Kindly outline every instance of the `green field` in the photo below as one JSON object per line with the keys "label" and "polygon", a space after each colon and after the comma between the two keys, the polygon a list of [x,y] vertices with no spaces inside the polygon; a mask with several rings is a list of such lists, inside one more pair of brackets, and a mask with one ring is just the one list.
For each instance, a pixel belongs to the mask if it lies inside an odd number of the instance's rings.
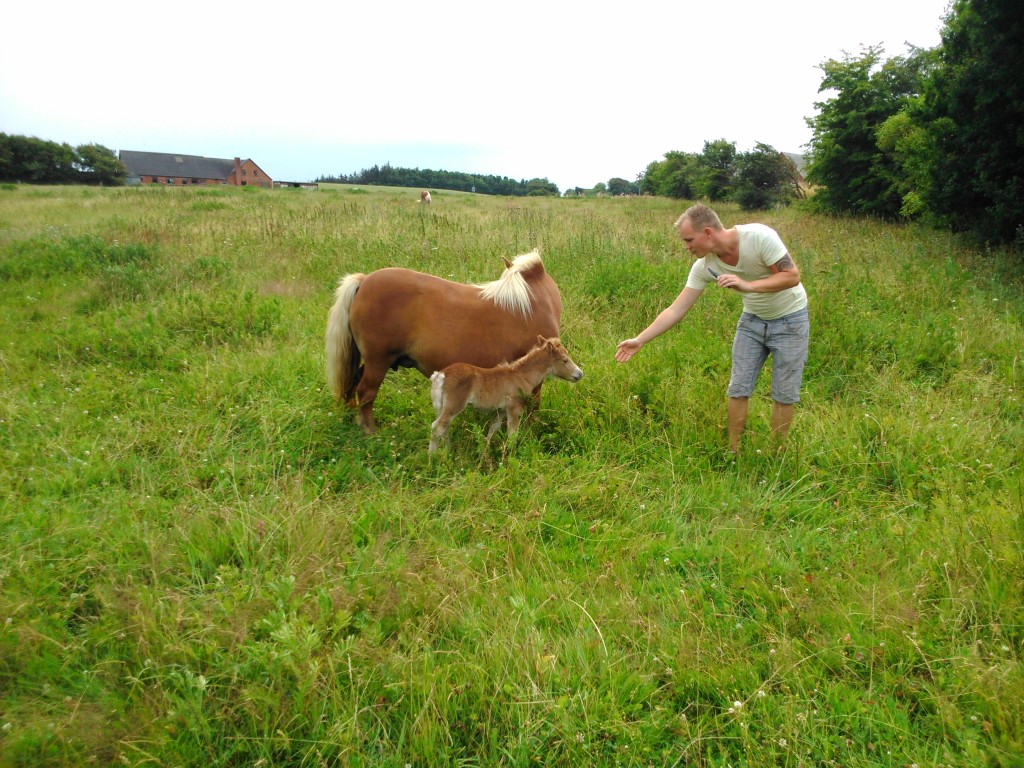
{"label": "green field", "polygon": [[[738,296],[709,289],[687,319],[622,366],[612,360],[617,341],[638,333],[680,291],[691,262],[670,226],[685,203],[653,198],[494,198],[434,191],[431,207],[416,205],[417,191],[377,189],[259,190],[37,188],[7,185],[0,195],[0,766],[763,766],[1019,766],[1024,764],[1024,399],[1024,283],[1010,253],[977,250],[933,230],[781,210],[757,217],[778,229],[801,268],[811,303],[812,343],[803,396],[785,453],[771,450],[767,377],[762,377],[740,456],[725,452],[725,397]],[[400,265],[468,283],[496,279],[502,261],[538,247],[563,293],[563,341],[587,375],[578,385],[552,381],[516,440],[483,441],[488,417],[468,412],[454,422],[450,449],[427,458],[431,410],[427,380],[410,369],[388,375],[377,401],[378,434],[366,438],[329,396],[323,374],[323,331],[335,284],[344,273]],[[749,218],[723,204],[726,226]]]}

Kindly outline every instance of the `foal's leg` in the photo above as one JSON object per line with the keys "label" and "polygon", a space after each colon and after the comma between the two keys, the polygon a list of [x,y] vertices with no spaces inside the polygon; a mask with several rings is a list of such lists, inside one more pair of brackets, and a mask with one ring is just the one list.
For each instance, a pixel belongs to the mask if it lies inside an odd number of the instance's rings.
{"label": "foal's leg", "polygon": [[448,442],[447,431],[450,420],[442,422],[442,418],[440,415],[431,425],[431,435],[428,450],[429,453],[434,453],[438,446],[438,441],[443,438]]}
{"label": "foal's leg", "polygon": [[440,416],[431,425],[431,431],[428,449],[428,453],[434,453],[438,446],[438,442],[441,438],[445,437],[447,425],[442,426]]}
{"label": "foal's leg", "polygon": [[431,438],[428,449],[428,453],[433,453],[437,448],[439,440],[444,439],[447,445],[450,440],[448,433],[448,429],[451,422],[466,407],[466,403],[452,402],[450,393],[446,393],[442,408],[437,417],[431,426]]}
{"label": "foal's leg", "polygon": [[486,434],[486,442],[489,442],[493,436],[501,426],[505,418],[505,411],[499,408],[494,419],[492,421]]}
{"label": "foal's leg", "polygon": [[507,405],[508,427],[508,432],[510,436],[518,430],[521,415],[525,407],[525,400],[518,398],[511,398]]}

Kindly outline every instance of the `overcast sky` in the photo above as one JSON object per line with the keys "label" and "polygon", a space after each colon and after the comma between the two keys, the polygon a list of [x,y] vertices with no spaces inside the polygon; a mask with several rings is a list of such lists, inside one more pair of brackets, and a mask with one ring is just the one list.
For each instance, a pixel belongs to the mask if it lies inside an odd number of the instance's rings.
{"label": "overcast sky", "polygon": [[56,2],[9,2],[0,52],[0,131],[71,144],[97,143],[112,149],[251,158],[274,179],[304,181],[326,174],[351,173],[378,163],[523,178],[546,177],[562,190],[619,177],[631,180],[668,151],[700,152],[706,140],[729,139],[742,153],[761,141],[783,151],[802,152],[811,135],[805,119],[815,113],[823,61],[881,43],[888,57],[907,53],[906,44],[936,47],[948,0],[861,0],[841,3],[818,0],[740,0],[602,3],[597,0],[436,1],[224,2],[220,0]]}

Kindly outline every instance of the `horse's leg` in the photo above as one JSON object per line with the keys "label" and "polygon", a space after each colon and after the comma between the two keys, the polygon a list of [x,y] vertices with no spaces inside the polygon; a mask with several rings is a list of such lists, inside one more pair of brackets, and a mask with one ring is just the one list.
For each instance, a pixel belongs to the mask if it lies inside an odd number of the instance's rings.
{"label": "horse's leg", "polygon": [[380,386],[388,370],[388,366],[375,361],[364,361],[363,373],[355,390],[355,399],[358,405],[358,410],[356,416],[357,423],[367,435],[374,433],[377,428],[373,412],[373,404]]}

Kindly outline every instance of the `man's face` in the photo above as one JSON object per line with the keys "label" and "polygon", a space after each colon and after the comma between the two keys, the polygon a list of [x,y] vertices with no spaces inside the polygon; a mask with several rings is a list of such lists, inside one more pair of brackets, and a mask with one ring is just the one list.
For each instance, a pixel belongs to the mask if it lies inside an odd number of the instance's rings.
{"label": "man's face", "polygon": [[695,231],[689,219],[685,219],[679,227],[678,231],[686,249],[696,258],[701,258],[707,254],[710,250],[711,243],[709,229]]}

